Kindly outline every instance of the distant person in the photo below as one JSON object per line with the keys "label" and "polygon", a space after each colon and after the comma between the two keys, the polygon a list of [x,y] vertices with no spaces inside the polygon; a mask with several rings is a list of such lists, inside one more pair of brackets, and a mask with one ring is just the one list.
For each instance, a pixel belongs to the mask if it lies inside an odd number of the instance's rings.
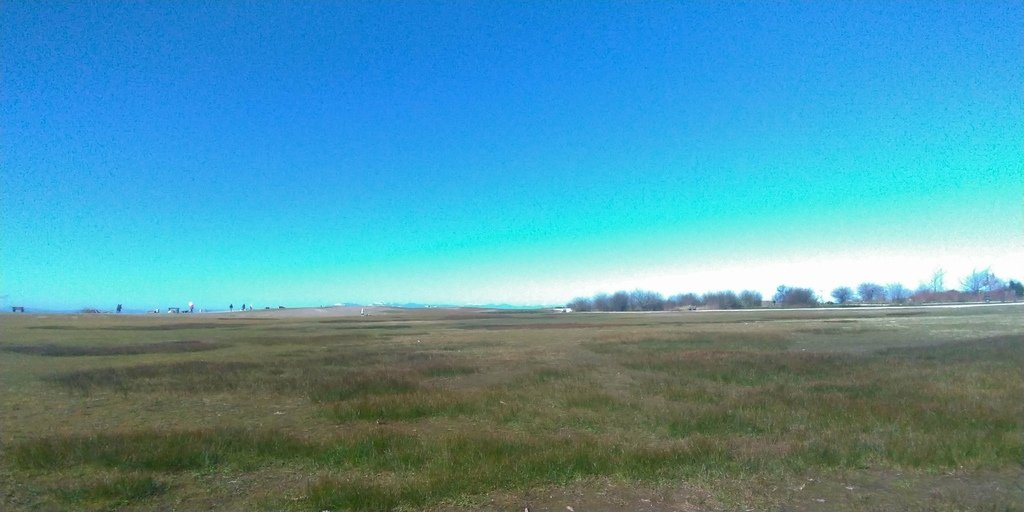
{"label": "distant person", "polygon": [[229,307],[229,311],[233,311],[233,304],[230,304]]}
{"label": "distant person", "polygon": [[246,310],[246,304],[243,303],[242,307],[241,305],[241,310],[244,311]]}
{"label": "distant person", "polygon": [[189,313],[193,313],[194,311],[194,303],[190,301],[188,305],[189,311]]}
{"label": "distant person", "polygon": [[118,304],[116,308],[116,312],[119,313],[123,312],[122,311],[122,304]]}

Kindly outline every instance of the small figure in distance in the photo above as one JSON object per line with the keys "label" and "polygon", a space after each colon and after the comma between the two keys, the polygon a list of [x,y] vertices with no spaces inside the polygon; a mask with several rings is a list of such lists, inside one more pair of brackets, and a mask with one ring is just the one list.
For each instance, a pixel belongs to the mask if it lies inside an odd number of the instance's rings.
{"label": "small figure in distance", "polygon": [[190,301],[188,305],[189,311],[189,313],[193,313],[194,311],[194,303]]}
{"label": "small figure in distance", "polygon": [[229,305],[229,311],[233,311],[233,303]]}
{"label": "small figure in distance", "polygon": [[246,309],[246,304],[242,304],[242,311],[245,311]]}
{"label": "small figure in distance", "polygon": [[116,312],[119,313],[123,312],[122,311],[122,304],[118,304],[116,308]]}

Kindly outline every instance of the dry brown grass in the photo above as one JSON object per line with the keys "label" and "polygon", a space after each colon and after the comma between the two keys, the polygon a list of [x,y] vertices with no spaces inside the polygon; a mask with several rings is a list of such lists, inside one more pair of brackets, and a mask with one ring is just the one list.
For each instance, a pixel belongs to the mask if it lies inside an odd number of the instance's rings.
{"label": "dry brown grass", "polygon": [[[639,491],[662,497],[663,508],[801,508],[799,493],[770,491],[807,476],[863,482],[885,473],[907,482],[905,492],[864,491],[862,500],[841,500],[845,486],[821,488],[830,505],[847,510],[921,507],[1013,510],[1013,480],[1020,477],[1024,439],[1024,324],[1017,308],[975,310],[750,312],[654,314],[581,314],[425,311],[374,318],[180,319],[161,317],[1,316],[0,363],[1,508],[219,508],[372,510],[469,507],[547,493],[609,492],[605,504],[618,503]],[[960,493],[920,502],[919,487],[937,485],[927,476],[949,472],[975,483],[988,474],[1007,482],[1011,493]],[[204,340],[203,350],[180,350],[182,337]]]}

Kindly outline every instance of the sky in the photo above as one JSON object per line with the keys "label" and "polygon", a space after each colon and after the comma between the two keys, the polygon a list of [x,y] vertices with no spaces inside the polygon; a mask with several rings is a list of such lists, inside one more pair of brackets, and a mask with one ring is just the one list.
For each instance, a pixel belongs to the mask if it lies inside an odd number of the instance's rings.
{"label": "sky", "polygon": [[826,295],[833,287],[869,281],[917,286],[942,267],[949,288],[973,269],[989,268],[1003,279],[1024,277],[1024,1],[976,2],[379,2],[61,2],[5,0],[0,8],[0,304],[42,308],[165,308],[193,301],[202,308],[380,302],[558,304],[576,296],[638,288],[670,293],[753,289],[768,295],[779,285],[806,286]]}

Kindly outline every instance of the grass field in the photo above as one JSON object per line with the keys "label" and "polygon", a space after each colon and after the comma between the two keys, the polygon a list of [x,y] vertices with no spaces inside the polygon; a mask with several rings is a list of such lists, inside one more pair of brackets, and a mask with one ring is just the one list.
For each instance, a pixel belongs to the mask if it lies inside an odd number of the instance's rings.
{"label": "grass field", "polygon": [[975,308],[582,314],[456,310],[393,311],[368,317],[224,315],[2,315],[0,321],[0,509],[7,510],[422,510],[707,510],[1024,510],[1024,307],[1002,306]]}

